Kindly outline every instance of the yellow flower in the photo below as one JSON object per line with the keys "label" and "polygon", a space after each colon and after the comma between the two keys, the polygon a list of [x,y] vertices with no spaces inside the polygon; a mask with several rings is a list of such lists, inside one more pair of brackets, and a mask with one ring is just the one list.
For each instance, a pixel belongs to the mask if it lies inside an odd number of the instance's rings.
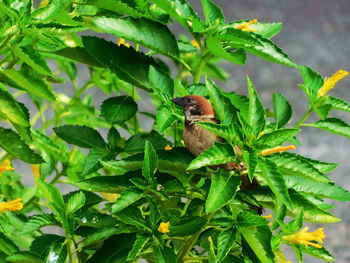
{"label": "yellow flower", "polygon": [[112,203],[113,203],[122,195],[115,193],[110,193],[104,192],[100,192],[101,196],[108,201]]}
{"label": "yellow flower", "polygon": [[123,45],[127,47],[130,47],[130,44],[125,42],[125,39],[124,38],[120,38],[118,42],[117,43],[118,46]]}
{"label": "yellow flower", "polygon": [[161,222],[158,228],[158,231],[164,234],[167,233],[169,233],[169,227],[170,223],[169,221],[165,223],[163,222]]}
{"label": "yellow flower", "polygon": [[23,208],[23,204],[20,197],[16,199],[8,202],[4,202],[0,203],[0,213],[2,213],[6,211],[17,211],[22,209]]}
{"label": "yellow flower", "polygon": [[31,165],[33,175],[34,179],[40,179],[40,168],[38,164],[33,164],[35,165]]}
{"label": "yellow flower", "polygon": [[198,49],[200,49],[200,46],[197,41],[198,40],[192,39],[190,42],[192,45]]}
{"label": "yellow flower", "polygon": [[164,149],[168,151],[172,149],[173,148],[169,145],[166,145]]}
{"label": "yellow flower", "polygon": [[288,150],[292,150],[296,149],[295,145],[291,145],[287,146],[278,146],[270,149],[266,149],[260,152],[259,154],[263,156],[265,156],[279,152],[287,151]]}
{"label": "yellow flower", "polygon": [[342,79],[350,73],[346,71],[339,69],[332,77],[328,78],[325,78],[325,80],[323,86],[318,90],[317,95],[319,97],[324,96],[329,90],[333,89],[335,85],[338,81]]}
{"label": "yellow flower", "polygon": [[268,214],[270,215],[262,216],[262,217],[266,219],[271,219],[273,217],[272,214]]}
{"label": "yellow flower", "polygon": [[[324,243],[323,242],[323,240],[326,236],[323,231],[324,228],[320,228],[317,230],[313,232],[307,232],[309,228],[310,227],[306,227],[300,231],[299,232],[292,235],[283,236],[283,241],[288,241],[295,244],[299,244],[307,246],[309,245],[318,248],[322,248],[322,245],[318,244],[319,243]],[[319,242],[317,243],[311,242],[312,241],[314,241]]]}
{"label": "yellow flower", "polygon": [[11,163],[9,159],[5,159],[0,165],[0,174],[5,171],[8,170],[14,170],[14,169],[11,165]]}
{"label": "yellow flower", "polygon": [[250,22],[245,22],[235,27],[237,29],[239,29],[243,31],[251,32],[255,32],[257,31],[256,29],[252,29],[248,27],[252,24],[256,24],[258,21],[257,19],[253,19],[253,20],[248,21]]}

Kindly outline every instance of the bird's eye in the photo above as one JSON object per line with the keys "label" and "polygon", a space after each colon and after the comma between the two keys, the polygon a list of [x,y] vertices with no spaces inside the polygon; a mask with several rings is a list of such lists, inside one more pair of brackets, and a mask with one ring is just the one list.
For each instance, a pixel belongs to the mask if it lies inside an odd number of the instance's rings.
{"label": "bird's eye", "polygon": [[190,103],[194,101],[190,98],[187,98],[187,103]]}

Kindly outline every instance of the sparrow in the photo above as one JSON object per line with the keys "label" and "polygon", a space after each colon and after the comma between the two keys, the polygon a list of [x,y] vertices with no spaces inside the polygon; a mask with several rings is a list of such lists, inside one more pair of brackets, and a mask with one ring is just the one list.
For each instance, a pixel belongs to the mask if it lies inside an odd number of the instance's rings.
{"label": "sparrow", "polygon": [[[198,156],[204,151],[212,147],[215,142],[225,142],[225,140],[219,136],[201,127],[197,122],[206,122],[221,123],[215,116],[215,112],[209,100],[201,96],[195,95],[188,95],[183,97],[173,98],[172,102],[182,107],[185,118],[185,124],[183,132],[183,139],[185,146],[194,156]],[[255,177],[251,183],[246,175],[241,176],[242,183],[240,187],[243,190],[248,190],[260,186],[260,184]],[[246,165],[243,163],[226,163],[219,166],[228,171],[236,170],[242,172],[247,169]],[[237,145],[235,149],[236,154],[241,155],[242,151]],[[261,213],[261,208],[258,208],[258,212]],[[211,167],[215,169],[216,167]]]}

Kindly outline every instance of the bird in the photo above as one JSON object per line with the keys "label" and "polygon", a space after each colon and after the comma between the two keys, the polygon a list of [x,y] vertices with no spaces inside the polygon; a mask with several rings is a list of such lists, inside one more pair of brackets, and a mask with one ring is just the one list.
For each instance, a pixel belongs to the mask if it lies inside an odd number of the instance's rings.
{"label": "bird", "polygon": [[[214,109],[209,100],[202,96],[196,95],[188,95],[181,97],[174,98],[170,101],[182,107],[185,118],[185,123],[183,133],[183,140],[186,148],[195,156],[199,156],[204,151],[212,147],[215,142],[226,142],[223,138],[201,127],[197,122],[204,122],[221,123],[216,117]],[[255,177],[251,183],[246,173],[245,175],[241,175],[242,184],[240,185],[241,190],[248,190],[260,186],[259,182]],[[247,169],[246,165],[243,163],[236,163],[230,162],[219,166],[222,168],[229,171],[235,170],[242,172]],[[236,154],[241,154],[242,152],[240,148],[236,145],[235,150]],[[260,214],[262,213],[262,207],[257,208],[253,208]],[[216,169],[219,167],[211,167]]]}

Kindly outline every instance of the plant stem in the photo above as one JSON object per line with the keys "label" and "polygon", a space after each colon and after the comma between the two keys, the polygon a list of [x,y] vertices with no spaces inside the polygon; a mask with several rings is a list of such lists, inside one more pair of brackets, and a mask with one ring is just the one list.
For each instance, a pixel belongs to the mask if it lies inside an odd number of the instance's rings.
{"label": "plant stem", "polygon": [[301,119],[293,128],[297,128],[301,126],[305,120],[306,120],[313,110],[310,104],[307,111]]}
{"label": "plant stem", "polygon": [[201,75],[203,69],[206,64],[206,62],[207,64],[212,57],[213,59],[213,55],[209,53],[203,52],[203,54],[201,58],[197,68],[195,74],[193,78],[193,83],[199,83]]}

